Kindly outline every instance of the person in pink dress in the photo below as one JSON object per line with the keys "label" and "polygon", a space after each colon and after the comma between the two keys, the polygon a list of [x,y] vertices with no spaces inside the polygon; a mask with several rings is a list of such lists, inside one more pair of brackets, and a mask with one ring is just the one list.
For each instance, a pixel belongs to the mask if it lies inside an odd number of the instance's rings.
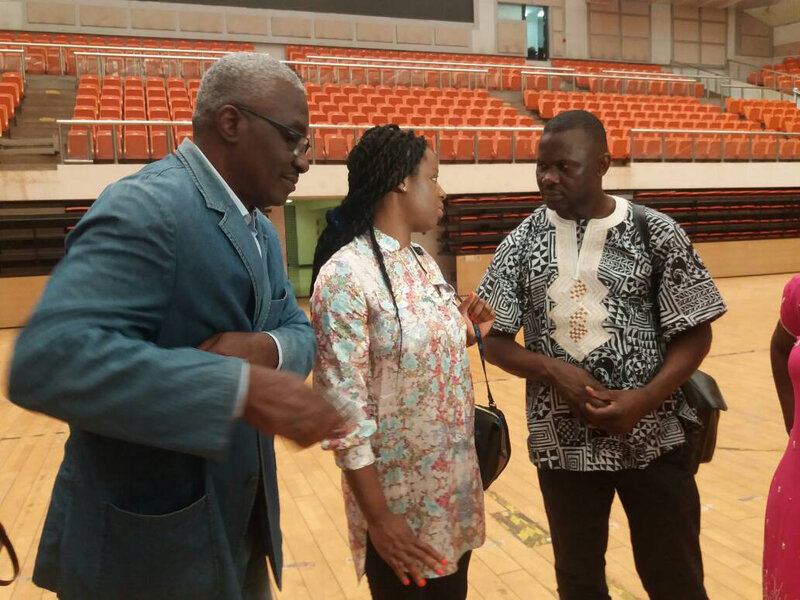
{"label": "person in pink dress", "polygon": [[789,439],[787,447],[773,477],[766,508],[763,568],[763,591],[765,600],[800,600],[800,442],[800,431],[793,427],[795,410],[800,396],[800,309],[800,275],[796,275],[785,285],[780,310],[780,319],[773,334],[770,349],[773,375]]}

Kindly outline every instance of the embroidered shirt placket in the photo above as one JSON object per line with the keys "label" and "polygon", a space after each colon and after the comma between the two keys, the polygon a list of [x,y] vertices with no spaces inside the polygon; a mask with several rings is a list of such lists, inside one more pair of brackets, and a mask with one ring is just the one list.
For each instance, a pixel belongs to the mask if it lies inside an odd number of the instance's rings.
{"label": "embroidered shirt placket", "polygon": [[577,227],[574,221],[562,219],[553,211],[548,211],[548,217],[556,231],[556,257],[558,277],[548,289],[548,295],[555,304],[549,315],[555,326],[554,339],[574,360],[581,361],[591,352],[609,340],[612,336],[602,327],[609,314],[602,302],[610,292],[597,276],[608,230],[622,221],[627,210],[627,200],[615,197],[616,208],[608,218],[589,220],[579,252],[577,244]]}

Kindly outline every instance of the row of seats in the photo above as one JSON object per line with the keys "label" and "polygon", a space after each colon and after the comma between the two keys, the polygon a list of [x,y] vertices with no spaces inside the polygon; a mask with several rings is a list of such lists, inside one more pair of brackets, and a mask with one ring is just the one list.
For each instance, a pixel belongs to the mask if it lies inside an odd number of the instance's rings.
{"label": "row of seats", "polygon": [[549,119],[559,113],[576,108],[588,110],[596,114],[605,113],[620,113],[620,116],[629,113],[648,113],[641,118],[661,117],[666,118],[678,114],[719,113],[720,109],[715,106],[701,103],[694,97],[654,97],[643,95],[596,94],[576,92],[543,92],[529,91],[524,94],[524,101],[526,108],[538,112],[543,119]]}
{"label": "row of seats", "polygon": [[611,70],[660,73],[663,69],[658,65],[643,63],[595,61],[564,59],[553,59],[551,63],[554,68],[571,68],[579,71],[595,73]]}
{"label": "row of seats", "polygon": [[24,94],[24,81],[22,75],[18,72],[8,72],[0,73],[0,137],[9,130],[11,121],[15,120],[17,111],[19,110],[21,101]]}
{"label": "row of seats", "polygon": [[[664,212],[675,219],[692,239],[697,241],[736,240],[765,238],[796,237],[798,233],[797,221],[800,216],[800,204],[798,200],[798,190],[779,190],[775,189],[747,190],[676,191],[636,192],[634,201]],[[541,204],[541,197],[526,195],[514,197],[466,196],[446,199],[443,231],[440,239],[445,248],[453,254],[468,254],[491,253],[508,232],[516,226]]]}
{"label": "row of seats", "polygon": [[[347,129],[347,125],[376,125],[389,122],[420,129],[428,138],[432,148],[436,149],[435,139],[438,133],[440,159],[444,161],[474,161],[476,157],[488,161],[512,160],[512,137],[510,132],[481,131],[476,134],[469,132],[440,131],[437,127],[532,127],[536,124],[531,117],[519,114],[517,110],[490,96],[486,90],[429,89],[423,88],[375,88],[371,86],[328,86],[309,88],[310,120],[312,124],[342,125],[342,129],[316,129],[314,135],[314,147],[317,159],[336,161],[344,160],[355,141],[354,129]],[[530,131],[513,136],[517,159],[530,161],[535,155],[534,137]]]}
{"label": "row of seats", "polygon": [[[75,52],[142,52],[138,50],[126,50],[130,48],[152,49],[164,54],[172,50],[189,50],[216,53],[255,50],[252,43],[131,37],[111,36],[91,36],[76,34],[59,34],[15,32],[0,32],[0,42],[19,42],[19,45],[0,45],[0,54],[3,58],[7,68],[19,59],[8,52],[3,55],[2,49],[25,49],[25,72],[32,74],[65,74],[74,75],[77,71]],[[169,65],[164,60],[144,60],[147,75],[167,74]],[[106,72],[123,74],[127,72],[133,73],[132,67],[126,65],[124,60],[105,59],[112,65]],[[187,71],[181,75],[187,78],[200,76],[197,66],[189,62],[185,67],[181,61],[180,69]],[[81,72],[92,72],[96,67],[96,58],[86,58],[81,65]],[[49,44],[46,46],[30,46],[26,44]]]}
{"label": "row of seats", "polygon": [[[310,93],[308,97],[312,123],[342,123],[359,124],[353,121],[345,119],[335,120],[339,115],[397,115],[413,117],[456,117],[460,119],[455,125],[473,124],[464,120],[471,118],[501,118],[525,119],[525,124],[534,124],[532,119],[518,115],[516,109],[504,105],[500,99],[467,90],[448,90],[413,88],[386,88],[389,92],[364,86],[356,91],[343,87],[336,91],[328,90]],[[444,122],[426,123],[424,119],[412,125],[445,125]],[[507,125],[514,126],[516,122]],[[498,126],[500,122],[492,124]]]}
{"label": "row of seats", "polygon": [[[441,162],[475,162],[476,158],[481,162],[509,162],[513,160],[521,162],[535,160],[539,139],[539,132],[533,131],[500,132],[484,131],[444,131],[428,127],[414,127],[415,133],[425,136],[429,146],[437,153]],[[318,160],[340,162],[345,160],[348,153],[352,148],[359,132],[353,129],[331,130],[313,129],[314,157]],[[406,118],[382,118],[381,123],[393,122],[403,127],[410,127]]]}
{"label": "row of seats", "polygon": [[521,57],[514,57],[491,55],[413,51],[379,50],[340,47],[320,46],[306,46],[286,45],[286,59],[293,61],[301,61],[306,60],[308,56],[324,56],[391,59],[431,62],[436,61],[469,63],[521,65],[525,64],[525,59]]}

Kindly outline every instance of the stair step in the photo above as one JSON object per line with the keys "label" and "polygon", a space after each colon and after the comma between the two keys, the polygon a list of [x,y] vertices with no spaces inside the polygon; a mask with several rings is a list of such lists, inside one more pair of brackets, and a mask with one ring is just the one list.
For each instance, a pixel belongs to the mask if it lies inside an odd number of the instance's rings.
{"label": "stair step", "polygon": [[39,91],[44,90],[53,90],[70,91],[74,92],[77,88],[77,78],[73,76],[49,75],[32,75],[28,74],[25,81],[26,92],[35,90]]}
{"label": "stair step", "polygon": [[0,162],[0,171],[18,171],[22,170],[27,171],[33,171],[56,170],[59,163],[51,157],[38,157],[48,160],[37,162],[13,162],[15,163]]}
{"label": "stair step", "polygon": [[52,149],[54,140],[52,136],[45,137],[37,137],[21,139],[0,138],[0,150],[45,146],[50,146]]}

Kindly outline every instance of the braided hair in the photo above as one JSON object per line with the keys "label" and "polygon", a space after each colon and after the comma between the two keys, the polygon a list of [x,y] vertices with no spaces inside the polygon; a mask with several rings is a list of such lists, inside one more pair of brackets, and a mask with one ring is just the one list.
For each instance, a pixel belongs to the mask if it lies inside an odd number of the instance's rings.
{"label": "braided hair", "polygon": [[338,250],[360,235],[368,232],[373,251],[385,283],[390,293],[400,329],[400,343],[402,348],[402,327],[399,310],[381,249],[377,241],[373,225],[376,207],[381,200],[407,177],[416,172],[428,146],[424,136],[415,135],[413,130],[401,130],[397,125],[388,124],[374,127],[366,131],[347,157],[348,179],[348,192],[340,206],[325,214],[328,224],[321,234],[315,250],[311,284],[311,293],[321,268]]}

